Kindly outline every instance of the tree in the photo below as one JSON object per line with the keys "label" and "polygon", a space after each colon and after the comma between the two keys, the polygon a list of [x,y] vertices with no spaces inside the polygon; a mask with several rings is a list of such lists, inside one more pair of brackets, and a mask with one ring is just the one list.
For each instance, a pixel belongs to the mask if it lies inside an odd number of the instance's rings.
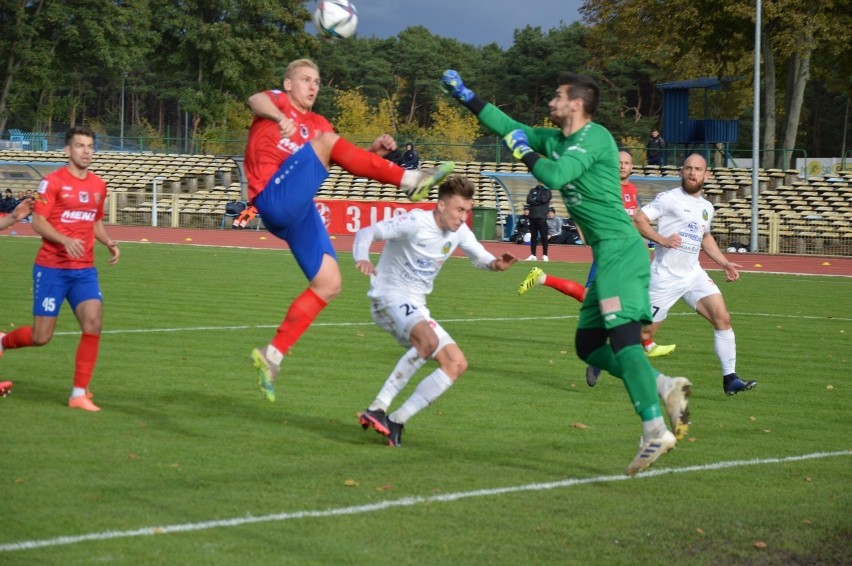
{"label": "tree", "polygon": [[[754,49],[755,5],[734,0],[722,0],[713,4],[711,9],[686,0],[668,0],[663,9],[657,0],[587,0],[581,11],[592,26],[601,46],[625,49],[632,55],[640,56],[663,70],[673,79],[696,78],[701,76],[724,77],[753,74],[754,70],[750,59]],[[849,12],[841,7],[842,0],[818,0],[804,4],[791,0],[764,0],[763,31],[764,104],[762,110],[764,150],[775,150],[775,114],[779,109],[775,101],[776,91],[786,95],[782,111],[781,149],[795,148],[804,91],[810,76],[811,53],[825,40],[848,35],[848,26],[844,32],[842,20],[835,15]],[[740,100],[740,113],[746,103],[750,82],[741,81],[730,86],[735,93],[731,100]],[[785,88],[780,90],[774,79],[779,75],[779,62],[786,77]],[[774,163],[786,168],[790,156],[780,152]],[[763,165],[769,165],[774,158],[767,152]],[[606,42],[606,37],[618,37],[616,44]],[[610,49],[603,57],[612,57],[616,51]]]}

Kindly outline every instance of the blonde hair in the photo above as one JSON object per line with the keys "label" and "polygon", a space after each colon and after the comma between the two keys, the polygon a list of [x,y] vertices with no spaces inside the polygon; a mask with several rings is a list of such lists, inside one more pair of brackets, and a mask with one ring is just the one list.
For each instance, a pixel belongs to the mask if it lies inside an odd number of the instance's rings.
{"label": "blonde hair", "polygon": [[285,72],[284,79],[290,78],[297,68],[304,67],[309,67],[315,69],[319,74],[319,67],[313,60],[305,58],[301,58],[303,59],[298,59],[291,62],[288,65]]}

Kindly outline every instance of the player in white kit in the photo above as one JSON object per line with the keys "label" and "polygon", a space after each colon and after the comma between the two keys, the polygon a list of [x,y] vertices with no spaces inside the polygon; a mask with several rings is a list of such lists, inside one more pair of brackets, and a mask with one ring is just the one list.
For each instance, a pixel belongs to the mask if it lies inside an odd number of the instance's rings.
{"label": "player in white kit", "polygon": [[[431,316],[426,304],[426,299],[441,268],[458,246],[477,268],[504,272],[518,259],[507,253],[497,258],[485,249],[465,223],[473,207],[474,185],[462,176],[453,176],[439,186],[437,206],[431,211],[417,209],[358,230],[353,245],[353,255],[357,269],[373,278],[368,295],[371,301],[372,318],[377,325],[391,334],[407,351],[398,362],[374,401],[358,418],[364,428],[371,427],[387,437],[390,446],[399,446],[404,425],[407,420],[430,404],[448,389],[468,367],[465,356],[450,335]],[[440,366],[421,381],[408,399],[394,413],[387,414],[390,404],[411,378],[429,359],[435,359]],[[375,267],[369,257],[370,245],[378,241],[386,241],[378,262]]]}
{"label": "player in white kit", "polygon": [[[736,373],[736,344],[728,310],[718,287],[699,264],[698,253],[702,250],[725,271],[727,282],[739,280],[738,268],[743,266],[727,260],[711,233],[711,224],[714,212],[713,204],[700,195],[709,172],[705,159],[696,153],[685,159],[681,170],[682,186],[658,194],[654,200],[640,209],[633,217],[634,224],[642,235],[657,244],[651,270],[650,295],[653,323],[643,329],[643,339],[652,338],[674,304],[681,299],[713,325],[715,351],[721,363],[723,376],[723,388],[726,394],[731,395],[751,389],[757,385],[756,381],[740,379]],[[656,231],[651,224],[655,220],[657,224]]]}

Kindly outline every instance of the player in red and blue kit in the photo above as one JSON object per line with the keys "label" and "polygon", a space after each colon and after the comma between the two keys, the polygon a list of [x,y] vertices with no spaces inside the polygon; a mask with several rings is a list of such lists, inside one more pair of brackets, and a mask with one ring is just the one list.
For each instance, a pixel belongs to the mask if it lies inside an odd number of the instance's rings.
{"label": "player in red and blue kit", "polygon": [[68,158],[68,165],[45,176],[39,186],[33,211],[33,228],[42,238],[42,245],[36,257],[33,271],[34,325],[20,327],[7,334],[0,335],[0,356],[4,350],[46,345],[53,336],[61,306],[67,299],[79,322],[82,334],[76,353],[73,389],[68,403],[69,407],[95,412],[101,410],[93,402],[88,388],[97,360],[102,323],[102,296],[94,260],[94,240],[106,246],[111,252],[110,264],[116,264],[120,254],[116,242],[109,237],[102,221],[107,190],[104,181],[88,170],[94,154],[94,133],[89,127],[79,126],[67,130],[65,138],[65,151]]}
{"label": "player in red and blue kit", "polygon": [[249,199],[259,212],[267,229],[277,237],[287,242],[299,266],[309,281],[309,287],[292,302],[283,321],[269,345],[252,350],[253,365],[258,371],[258,384],[268,400],[275,401],[274,383],[284,356],[326,306],[341,291],[341,276],[335,253],[323,221],[312,201],[327,176],[332,162],[355,176],[364,177],[400,187],[413,202],[426,198],[431,187],[440,182],[452,172],[454,163],[447,162],[432,170],[407,170],[382,157],[397,148],[394,139],[386,134],[378,137],[367,150],[361,149],[336,134],[327,119],[311,111],[320,89],[319,69],[312,60],[298,59],[288,65],[283,82],[283,90],[260,91],[249,98],[248,103],[254,115],[245,152],[245,169],[248,180]]}

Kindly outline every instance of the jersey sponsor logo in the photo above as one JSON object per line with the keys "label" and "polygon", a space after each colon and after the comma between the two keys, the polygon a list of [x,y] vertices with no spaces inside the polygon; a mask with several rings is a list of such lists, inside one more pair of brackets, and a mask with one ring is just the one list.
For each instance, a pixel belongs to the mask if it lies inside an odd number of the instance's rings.
{"label": "jersey sponsor logo", "polygon": [[414,262],[419,269],[427,269],[433,267],[435,263],[431,258],[425,258],[421,257],[415,259]]}
{"label": "jersey sponsor logo", "polygon": [[85,222],[94,222],[96,218],[96,211],[90,210],[66,210],[61,214],[60,221],[63,223],[74,223],[82,221]]}
{"label": "jersey sponsor logo", "polygon": [[43,180],[39,183],[39,185],[37,191],[40,194],[45,194],[47,190],[48,182],[49,181]]}
{"label": "jersey sponsor logo", "polygon": [[63,185],[61,188],[61,190],[65,191],[69,191],[73,190],[74,187],[72,186]]}
{"label": "jersey sponsor logo", "polygon": [[300,146],[288,138],[282,138],[278,143],[278,148],[285,152],[292,154],[298,150]]}
{"label": "jersey sponsor logo", "polygon": [[698,224],[694,222],[689,222],[687,225],[687,229],[691,232],[696,232],[698,229]]}
{"label": "jersey sponsor logo", "polygon": [[600,300],[599,303],[600,310],[603,315],[613,314],[621,311],[620,297],[616,296],[616,297],[605,298]]}

